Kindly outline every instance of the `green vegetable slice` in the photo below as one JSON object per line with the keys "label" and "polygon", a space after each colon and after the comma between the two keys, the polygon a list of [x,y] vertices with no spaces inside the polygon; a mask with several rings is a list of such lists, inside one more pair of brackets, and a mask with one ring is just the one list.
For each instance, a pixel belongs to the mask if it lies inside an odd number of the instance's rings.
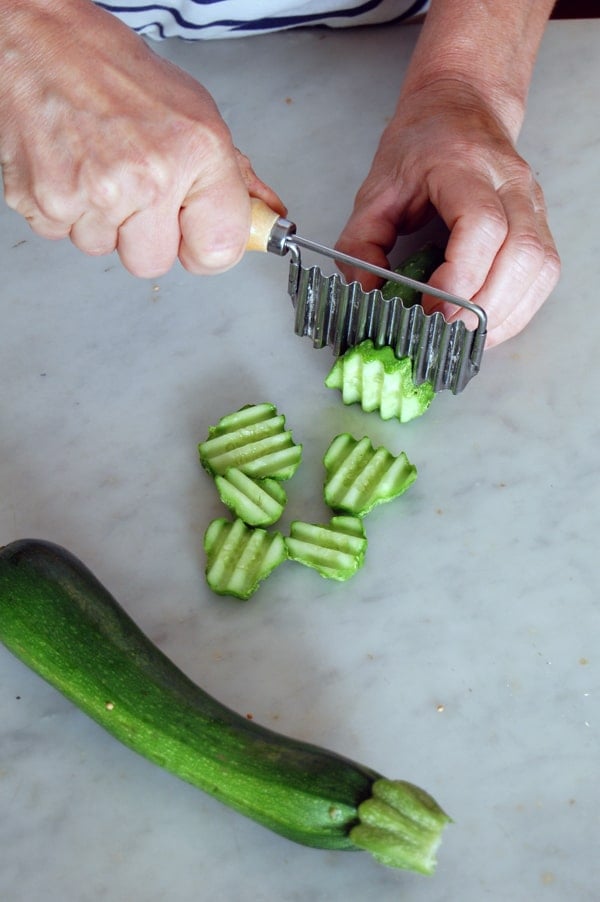
{"label": "green vegetable slice", "polygon": [[211,589],[218,594],[231,596],[244,600],[248,599],[256,590],[260,582],[264,579],[281,563],[287,558],[286,544],[280,532],[268,532],[263,529],[246,525],[241,519],[237,518],[232,522],[224,518],[217,518],[209,524],[204,537],[204,547],[207,559],[206,568],[206,579]]}
{"label": "green vegetable slice", "polygon": [[371,340],[367,339],[349,350],[335,362],[325,381],[327,387],[341,390],[344,404],[359,403],[365,412],[377,411],[383,420],[397,418],[401,423],[405,423],[423,414],[428,409],[435,394],[432,384],[427,381],[418,386],[414,384],[412,374],[412,361],[408,357],[397,359],[391,346],[376,348]]}
{"label": "green vegetable slice", "polygon": [[215,483],[221,499],[226,506],[239,518],[251,526],[267,526],[276,522],[281,516],[287,500],[286,492],[279,481],[269,477],[262,479],[253,479],[237,468],[229,468],[224,475],[215,475]]}
{"label": "green vegetable slice", "polygon": [[285,430],[285,417],[278,414],[275,405],[265,403],[256,405],[247,405],[236,412],[223,417],[216,426],[210,426],[208,438],[198,446],[201,463],[212,475],[224,475],[228,469],[235,468],[253,478],[271,478],[282,480],[291,478],[299,465],[302,454],[302,446],[295,443],[290,430]]}
{"label": "green vegetable slice", "polygon": [[363,564],[367,546],[367,540],[361,519],[354,516],[333,516],[328,525],[316,525],[297,520],[290,524],[290,535],[284,538],[289,558],[317,570],[323,577],[343,581],[350,579]]}
{"label": "green vegetable slice", "polygon": [[[427,282],[433,273],[444,261],[444,249],[432,243],[428,243],[407,258],[394,271],[421,282]],[[388,280],[381,288],[383,297],[389,300],[396,297],[400,298],[407,307],[421,302],[422,296],[418,290],[403,283]]]}
{"label": "green vegetable slice", "polygon": [[416,467],[410,463],[404,451],[396,457],[383,446],[375,450],[368,436],[357,440],[346,432],[334,438],[324,456],[324,463],[327,474],[324,486],[324,499],[332,509],[362,517],[378,504],[391,500],[405,492],[417,477]]}

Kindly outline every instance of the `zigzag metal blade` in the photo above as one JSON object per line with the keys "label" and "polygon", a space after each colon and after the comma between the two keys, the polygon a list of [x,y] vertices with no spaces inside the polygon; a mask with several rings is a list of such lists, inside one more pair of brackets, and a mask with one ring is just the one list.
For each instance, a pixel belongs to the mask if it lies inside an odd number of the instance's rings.
{"label": "zigzag metal blade", "polygon": [[392,347],[397,357],[410,357],[413,362],[413,377],[416,385],[429,380],[437,392],[448,388],[457,395],[479,370],[484,344],[474,343],[476,333],[468,330],[462,319],[449,324],[439,312],[428,315],[420,305],[406,307],[398,297],[387,301],[378,288],[365,293],[358,282],[346,283],[337,273],[326,277],[317,266],[306,268],[292,258],[290,263],[288,289],[295,311],[295,334],[312,338],[314,348],[330,346],[336,356],[366,339],[371,339],[377,347],[388,345]]}

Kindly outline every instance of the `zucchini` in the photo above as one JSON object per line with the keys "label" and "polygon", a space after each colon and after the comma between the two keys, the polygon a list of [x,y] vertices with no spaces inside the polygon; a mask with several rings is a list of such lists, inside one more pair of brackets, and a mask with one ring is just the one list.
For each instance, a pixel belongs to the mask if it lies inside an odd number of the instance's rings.
{"label": "zucchini", "polygon": [[212,475],[224,475],[230,467],[238,469],[251,478],[270,478],[287,481],[294,474],[300,463],[303,447],[295,443],[290,430],[285,430],[285,417],[278,414],[274,405],[267,403],[246,406],[222,418],[217,425],[209,427],[208,438],[198,446],[199,457],[204,468]]}
{"label": "zucchini", "polygon": [[246,600],[258,589],[259,583],[288,557],[283,536],[278,531],[270,532],[258,527],[251,527],[238,517],[232,522],[222,518],[212,520],[207,528],[204,538],[204,547],[207,559],[205,575],[209,587],[218,594],[231,596]]}
{"label": "zucchini", "polygon": [[354,575],[363,565],[367,547],[367,541],[362,520],[354,516],[333,516],[328,525],[319,525],[297,520],[290,523],[290,535],[284,538],[289,558],[316,570],[325,578],[345,581]]}
{"label": "zucchini", "polygon": [[404,451],[395,456],[383,446],[375,449],[367,435],[358,441],[348,433],[341,433],[333,439],[324,456],[324,464],[327,474],[324,485],[324,500],[333,510],[363,517],[377,505],[392,500],[404,493],[417,478],[417,468],[409,461]]}
{"label": "zucchini", "polygon": [[397,418],[400,423],[405,423],[425,413],[434,398],[435,392],[431,382],[426,381],[416,387],[413,380],[413,364],[409,357],[397,358],[391,346],[375,347],[372,340],[366,339],[358,345],[349,349],[335,361],[325,380],[326,387],[341,390],[343,403],[347,405],[358,403],[365,412],[377,411],[382,420]]}
{"label": "zucchini", "polygon": [[[444,250],[439,246],[433,243],[428,243],[402,261],[394,271],[418,281],[427,283],[433,273],[444,261]],[[390,300],[397,297],[401,299],[405,306],[412,306],[422,302],[422,296],[419,290],[402,283],[389,280],[384,283],[381,290],[384,298]]]}
{"label": "zucchini", "polygon": [[[336,360],[325,380],[326,387],[341,390],[344,405],[359,403],[365,412],[378,411],[381,418],[385,420],[397,418],[402,424],[426,413],[436,392],[429,381],[416,386],[413,380],[413,364],[409,357],[397,358],[392,347],[387,346],[375,347],[373,342],[368,339],[351,348]],[[430,242],[408,257],[396,268],[395,272],[426,283],[444,259],[444,249]],[[422,302],[422,295],[418,290],[406,284],[387,280],[381,288],[382,297],[387,300],[399,298],[407,308]]]}
{"label": "zucchini", "polygon": [[253,479],[237,468],[232,467],[227,470],[224,475],[216,475],[214,479],[217,490],[222,501],[234,514],[250,526],[268,526],[276,522],[282,515],[287,499],[286,493],[279,481],[269,477],[260,479]]}
{"label": "zucchini", "polygon": [[125,745],[277,833],[306,846],[344,850],[367,848],[384,864],[431,874],[435,865],[435,853],[448,818],[431,797],[410,783],[387,781],[373,770],[330,751],[277,734],[229,710],[191,681],[145,635],[83,563],[65,549],[44,541],[24,538],[0,549],[0,640],[23,661]]}

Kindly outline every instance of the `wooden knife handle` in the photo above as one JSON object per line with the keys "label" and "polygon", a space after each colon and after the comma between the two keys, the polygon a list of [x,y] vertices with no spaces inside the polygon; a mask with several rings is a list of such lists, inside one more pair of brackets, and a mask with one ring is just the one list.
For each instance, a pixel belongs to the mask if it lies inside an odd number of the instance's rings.
{"label": "wooden knife handle", "polygon": [[249,250],[266,252],[268,243],[269,237],[274,226],[280,217],[278,213],[273,210],[263,201],[256,198],[251,198],[252,213],[250,233],[246,248]]}

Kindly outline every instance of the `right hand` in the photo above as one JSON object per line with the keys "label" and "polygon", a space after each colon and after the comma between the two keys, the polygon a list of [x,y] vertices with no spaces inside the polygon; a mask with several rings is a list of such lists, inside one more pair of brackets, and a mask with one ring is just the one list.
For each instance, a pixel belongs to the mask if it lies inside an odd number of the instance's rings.
{"label": "right hand", "polygon": [[221,272],[236,264],[244,252],[250,228],[250,195],[260,198],[282,215],[286,210],[278,196],[256,176],[247,158],[234,147],[229,131],[209,93],[184,71],[153,53],[132,30],[88,0],[62,0],[51,5],[34,0],[0,0],[3,22],[0,43],[4,82],[0,102],[0,157],[6,203],[25,218],[37,234],[54,240],[68,237],[81,251],[95,256],[116,250],[126,268],[135,275],[153,279],[169,270],[177,258],[191,273],[206,274]]}

